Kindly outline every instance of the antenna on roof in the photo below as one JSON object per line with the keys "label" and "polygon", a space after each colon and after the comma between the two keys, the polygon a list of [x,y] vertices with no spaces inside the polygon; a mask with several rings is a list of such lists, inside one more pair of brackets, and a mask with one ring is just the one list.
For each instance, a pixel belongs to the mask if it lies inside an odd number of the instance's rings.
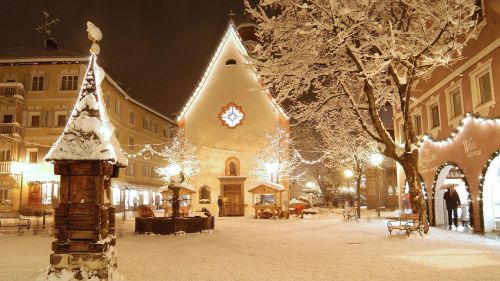
{"label": "antenna on roof", "polygon": [[37,31],[44,34],[45,35],[44,42],[46,49],[50,50],[57,49],[57,42],[53,39],[51,35],[51,31],[49,27],[56,24],[56,23],[60,22],[59,18],[56,18],[50,19],[50,15],[45,11],[43,11],[44,19],[44,23],[36,27]]}

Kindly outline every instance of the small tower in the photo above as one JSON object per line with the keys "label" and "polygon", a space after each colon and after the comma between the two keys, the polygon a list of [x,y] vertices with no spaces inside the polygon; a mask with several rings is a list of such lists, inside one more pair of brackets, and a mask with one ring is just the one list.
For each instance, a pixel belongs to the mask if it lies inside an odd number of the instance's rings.
{"label": "small tower", "polygon": [[117,266],[115,252],[116,239],[114,235],[115,227],[115,210],[110,201],[111,195],[110,185],[112,177],[118,177],[119,168],[127,166],[127,161],[120,151],[118,142],[113,133],[113,129],[107,117],[102,101],[102,94],[100,86],[104,73],[98,66],[96,61],[99,47],[96,42],[100,40],[102,36],[99,29],[89,22],[87,22],[89,37],[93,42],[89,64],[80,91],[78,98],[67,124],[62,134],[50,150],[45,159],[54,163],[54,173],[61,176],[60,183],[60,204],[55,210],[55,236],[57,240],[52,243],[53,252],[50,256],[50,265],[49,275],[57,275],[63,270],[73,271],[76,279],[89,279],[96,276],[101,280],[108,280]]}

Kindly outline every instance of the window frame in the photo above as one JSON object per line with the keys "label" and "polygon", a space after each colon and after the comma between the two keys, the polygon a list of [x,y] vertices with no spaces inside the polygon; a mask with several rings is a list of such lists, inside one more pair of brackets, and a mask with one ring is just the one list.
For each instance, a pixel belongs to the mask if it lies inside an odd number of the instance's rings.
{"label": "window frame", "polygon": [[[68,121],[68,112],[66,111],[55,111],[54,122],[54,127],[60,128],[65,127]],[[60,126],[59,123],[59,116],[65,116],[65,122],[63,126]]]}
{"label": "window frame", "polygon": [[[78,74],[70,73],[66,73],[64,74],[60,74],[59,77],[59,91],[62,92],[68,92],[77,91],[78,89],[79,76]],[[68,78],[68,77],[72,77],[73,81],[71,83],[71,89],[68,88],[64,89],[63,90],[64,79],[65,77]],[[66,87],[67,87],[69,83],[67,79],[66,81]],[[76,77],[76,81],[74,80]],[[74,90],[73,88],[74,85]]]}
{"label": "window frame", "polygon": [[[38,163],[38,148],[26,148],[26,156],[25,154],[26,163]],[[31,153],[36,153],[36,161],[34,162],[32,162]]]}
{"label": "window frame", "polygon": [[[45,74],[31,74],[30,81],[30,92],[41,92],[45,91],[44,83],[46,83]],[[36,89],[34,89],[34,84],[35,86],[34,79],[37,78],[38,78],[36,85],[37,85]],[[42,80],[41,85],[40,82],[40,77]],[[41,86],[41,89],[38,88]]]}
{"label": "window frame", "polygon": [[[207,185],[202,185],[199,189],[199,204],[211,204],[211,190],[209,186]],[[202,198],[202,189],[203,189],[207,190],[208,198]],[[209,200],[207,201],[201,201],[203,200]]]}
{"label": "window frame", "polygon": [[[472,103],[473,111],[477,113],[487,110],[492,107],[496,104],[493,77],[492,69],[491,67],[492,59],[490,58],[489,60],[483,63],[478,63],[476,69],[475,69],[469,73],[472,97]],[[489,78],[491,93],[491,100],[485,102],[481,102],[481,96],[479,82],[479,77],[483,77],[482,76],[487,73],[489,74]]]}
{"label": "window frame", "polygon": [[134,128],[135,126],[135,112],[131,110],[129,111],[128,120],[128,124],[133,126]]}
{"label": "window frame", "polygon": [[[441,107],[440,104],[439,95],[430,100],[426,105],[427,111],[427,121],[428,131],[434,138],[436,133],[441,130],[442,122],[442,115],[440,111]],[[439,121],[439,125],[435,127],[433,127],[433,121],[432,108],[437,105],[437,110]]]}
{"label": "window frame", "polygon": [[[134,136],[130,135],[129,134],[128,141],[128,150],[133,151],[135,150],[135,140]],[[131,141],[132,139],[132,143]]]}
{"label": "window frame", "polygon": [[151,125],[150,127],[151,123],[151,118],[148,116],[143,116],[143,129],[149,131],[151,131]]}
{"label": "window frame", "polygon": [[121,113],[121,104],[120,100],[116,99],[115,102],[115,106],[114,110],[116,115],[120,115]]}
{"label": "window frame", "polygon": [[[464,116],[464,105],[463,96],[462,81],[461,79],[458,81],[453,83],[446,89],[445,90],[446,99],[447,117],[448,125],[453,126],[458,124],[458,122],[462,120]],[[461,113],[455,116],[454,112],[455,110],[453,102],[453,98],[452,96],[457,92],[457,90],[460,96],[460,100],[461,106],[460,104]]]}
{"label": "window frame", "polygon": [[[421,107],[413,112],[411,116],[412,120],[412,122],[415,132],[416,136],[419,137],[423,136],[425,131],[424,128],[423,117]],[[420,134],[417,130],[417,125],[416,118],[419,117],[420,119]]]}
{"label": "window frame", "polygon": [[[28,113],[28,127],[31,128],[41,128],[41,112],[39,111],[32,111]],[[38,118],[38,126],[33,126],[33,117],[34,117],[37,116]]]}

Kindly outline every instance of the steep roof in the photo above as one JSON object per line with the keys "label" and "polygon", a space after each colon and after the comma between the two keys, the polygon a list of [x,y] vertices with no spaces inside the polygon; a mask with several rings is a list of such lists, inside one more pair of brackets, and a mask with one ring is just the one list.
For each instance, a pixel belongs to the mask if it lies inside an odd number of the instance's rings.
{"label": "steep roof", "polygon": [[48,50],[41,46],[21,46],[19,47],[8,48],[4,49],[0,49],[0,63],[19,63],[26,62],[57,61],[88,61],[88,55],[78,53],[62,49],[58,49]]}
{"label": "steep roof", "polygon": [[102,91],[99,85],[104,77],[103,70],[99,68],[96,62],[97,57],[94,53],[90,59],[75,107],[74,107],[68,122],[62,134],[45,157],[45,161],[64,160],[100,160],[114,162],[121,166],[127,166],[127,158],[121,153],[118,141],[113,133],[113,128],[107,117],[102,100]]}
{"label": "steep roof", "polygon": [[[233,38],[237,43],[238,49],[241,54],[244,58],[249,58],[248,50],[244,47],[243,41],[239,34],[238,35],[237,29],[231,20],[219,44],[195,89],[183,107],[176,119],[177,122],[180,122],[187,113],[192,105],[198,97],[200,93],[205,85],[210,74],[213,69],[216,62],[223,50],[226,46],[230,38]],[[276,108],[283,116],[287,121],[288,118],[281,106],[271,97],[271,101]],[[250,67],[251,70],[260,82],[259,76],[255,67]],[[268,89],[264,89],[266,94],[270,95]],[[250,63],[250,61],[245,61],[246,64]]]}

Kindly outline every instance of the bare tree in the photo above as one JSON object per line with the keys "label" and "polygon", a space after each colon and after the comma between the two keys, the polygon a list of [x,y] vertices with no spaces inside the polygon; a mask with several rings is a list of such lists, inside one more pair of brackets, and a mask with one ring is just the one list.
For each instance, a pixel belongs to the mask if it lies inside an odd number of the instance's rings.
{"label": "bare tree", "polygon": [[[477,8],[472,0],[387,0],[381,1],[359,0],[344,1],[322,0],[263,0],[253,7],[245,0],[246,11],[257,21],[260,44],[256,46],[254,61],[265,84],[272,87],[278,101],[289,105],[293,117],[300,122],[314,121],[318,130],[329,130],[329,120],[350,120],[362,127],[364,132],[377,142],[382,153],[398,162],[402,166],[411,189],[412,205],[428,231],[427,217],[423,193],[418,180],[418,142],[410,115],[410,105],[419,80],[428,78],[436,67],[449,65],[462,58],[461,51],[470,39],[478,35],[479,30],[473,16]],[[402,116],[404,145],[400,146],[387,131],[379,114],[380,107],[390,103],[397,114]]]}

